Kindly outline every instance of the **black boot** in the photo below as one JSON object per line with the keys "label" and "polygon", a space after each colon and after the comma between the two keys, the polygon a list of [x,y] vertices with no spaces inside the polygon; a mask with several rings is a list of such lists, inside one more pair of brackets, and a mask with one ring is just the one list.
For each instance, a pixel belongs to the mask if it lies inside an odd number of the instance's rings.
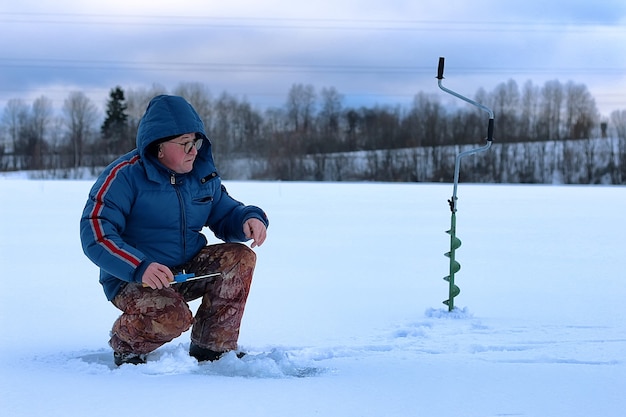
{"label": "black boot", "polygon": [[[190,355],[198,360],[198,362],[209,361],[213,362],[220,359],[226,352],[220,352],[201,347],[191,342],[189,352]],[[241,359],[246,354],[243,352],[238,352],[237,357]]]}
{"label": "black boot", "polygon": [[114,362],[116,366],[120,366],[123,364],[134,364],[132,365],[145,364],[147,361],[147,354],[127,353],[122,353],[114,352]]}

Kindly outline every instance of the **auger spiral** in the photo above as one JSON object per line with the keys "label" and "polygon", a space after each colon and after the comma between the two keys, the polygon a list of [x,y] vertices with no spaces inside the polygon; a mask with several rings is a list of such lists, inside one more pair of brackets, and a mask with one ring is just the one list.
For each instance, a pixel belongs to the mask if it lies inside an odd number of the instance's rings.
{"label": "auger spiral", "polygon": [[444,304],[448,305],[450,311],[454,310],[454,298],[460,293],[460,289],[455,283],[455,274],[461,269],[460,263],[456,259],[456,251],[461,245],[461,240],[456,237],[456,216],[454,211],[451,216],[451,228],[445,232],[450,235],[450,251],[445,253],[445,256],[450,259],[449,266],[449,274],[443,279],[449,283],[449,294],[448,299],[443,301]]}

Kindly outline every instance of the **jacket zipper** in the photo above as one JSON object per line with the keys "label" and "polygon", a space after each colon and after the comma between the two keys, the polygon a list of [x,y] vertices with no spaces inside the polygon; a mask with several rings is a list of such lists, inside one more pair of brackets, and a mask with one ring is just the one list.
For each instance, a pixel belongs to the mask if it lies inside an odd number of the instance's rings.
{"label": "jacket zipper", "polygon": [[179,189],[176,179],[175,174],[171,172],[170,182],[176,192],[179,203],[180,210],[181,216],[181,232],[182,240],[183,258],[186,259],[186,219],[184,205],[183,197]]}

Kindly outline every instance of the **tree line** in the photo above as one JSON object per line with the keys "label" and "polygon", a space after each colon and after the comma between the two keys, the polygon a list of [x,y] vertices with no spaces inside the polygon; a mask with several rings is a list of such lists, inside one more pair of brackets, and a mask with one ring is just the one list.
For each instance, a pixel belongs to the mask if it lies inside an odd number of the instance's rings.
{"label": "tree line", "polygon": [[[138,123],[150,99],[156,95],[169,93],[183,96],[195,107],[204,122],[219,166],[226,167],[237,160],[256,164],[249,177],[261,179],[297,180],[342,180],[342,175],[328,176],[327,162],[347,159],[368,151],[370,159],[384,150],[387,156],[379,165],[383,174],[369,172],[364,179],[414,181],[449,180],[449,175],[435,172],[429,177],[421,177],[409,162],[405,166],[395,159],[405,149],[420,149],[430,155],[413,163],[430,164],[428,158],[445,153],[442,149],[481,143],[486,136],[487,118],[473,107],[444,102],[445,95],[418,92],[410,105],[381,105],[354,107],[345,106],[343,95],[333,87],[316,90],[312,85],[294,84],[288,92],[284,105],[262,110],[254,107],[249,101],[224,92],[215,98],[206,85],[199,83],[182,83],[170,92],[159,86],[125,90],[118,86],[111,89],[103,114],[94,102],[81,91],[68,92],[60,114],[55,115],[50,98],[41,95],[30,104],[21,99],[10,99],[3,110],[0,128],[0,170],[35,170],[86,167],[101,168],[117,156],[133,149]],[[576,141],[610,137],[616,139],[612,169],[618,172],[611,178],[626,178],[626,110],[615,111],[605,120],[599,114],[594,100],[584,84],[554,80],[537,87],[529,80],[521,87],[513,80],[497,85],[492,92],[478,89],[473,99],[493,109],[495,114],[495,144]],[[531,176],[509,175],[523,182],[541,182],[545,180]],[[504,180],[492,174],[490,180]],[[237,173],[227,168],[234,178]],[[551,149],[566,149],[552,145]],[[447,165],[440,170],[448,171]]]}

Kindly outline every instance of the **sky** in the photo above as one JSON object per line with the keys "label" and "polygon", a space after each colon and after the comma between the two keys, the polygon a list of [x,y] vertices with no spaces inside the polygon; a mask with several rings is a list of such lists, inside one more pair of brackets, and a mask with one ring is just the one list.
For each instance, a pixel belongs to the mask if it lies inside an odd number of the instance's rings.
{"label": "sky", "polygon": [[237,0],[226,1],[186,0],[171,1],[115,0],[85,2],[81,0],[0,0],[0,110],[11,97],[31,101],[45,94],[58,108],[71,91],[82,91],[103,110],[109,91],[117,85],[129,90],[159,85],[171,90],[182,82],[202,83],[215,97],[226,91],[260,108],[284,106],[289,89],[296,84],[311,84],[318,92],[331,86],[343,95],[345,106],[410,105],[416,93],[441,94],[435,78],[439,56],[445,57],[445,86],[472,97],[481,87],[488,91],[512,79],[521,87],[528,80],[541,87],[548,80],[571,81],[588,86],[602,116],[608,116],[612,111],[626,109],[626,4],[623,0],[575,1],[533,0],[450,0],[443,2],[407,0],[317,0],[313,2]]}

